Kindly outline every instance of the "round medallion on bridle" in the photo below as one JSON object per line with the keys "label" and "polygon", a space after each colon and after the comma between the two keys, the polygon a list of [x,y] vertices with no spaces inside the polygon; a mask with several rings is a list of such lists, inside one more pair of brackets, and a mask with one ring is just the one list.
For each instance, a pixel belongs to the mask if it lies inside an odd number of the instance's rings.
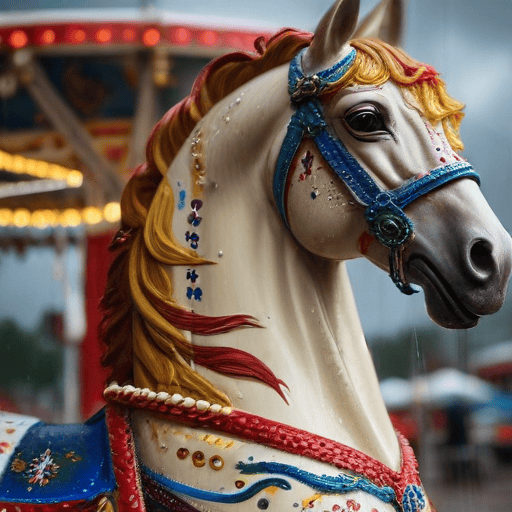
{"label": "round medallion on bridle", "polygon": [[377,215],[371,227],[372,231],[378,240],[386,246],[390,248],[398,248],[405,244],[411,235],[411,229],[409,223],[403,218],[390,211],[384,211]]}

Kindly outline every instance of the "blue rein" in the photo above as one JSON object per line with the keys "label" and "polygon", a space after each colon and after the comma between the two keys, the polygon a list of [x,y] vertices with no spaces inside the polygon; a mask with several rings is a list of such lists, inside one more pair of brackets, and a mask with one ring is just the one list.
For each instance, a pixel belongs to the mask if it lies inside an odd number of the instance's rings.
{"label": "blue rein", "polygon": [[334,134],[325,120],[322,103],[316,97],[326,86],[340,80],[353,63],[356,54],[355,50],[331,68],[320,72],[312,76],[304,76],[301,65],[303,50],[291,62],[289,70],[289,91],[292,103],[296,109],[291,119],[278,157],[273,186],[275,200],[279,211],[285,222],[289,226],[285,210],[285,193],[287,179],[291,163],[303,139],[307,137],[314,141],[322,156],[341,180],[345,183],[357,201],[365,207],[365,217],[371,234],[385,246],[390,249],[390,277],[403,294],[411,294],[416,292],[404,279],[401,254],[406,245],[413,239],[414,225],[403,210],[411,202],[446,183],[463,177],[470,178],[480,184],[480,177],[467,162],[457,162],[437,168],[418,178],[413,177],[398,188],[391,190],[383,190],[370,175],[349,152],[339,138]]}

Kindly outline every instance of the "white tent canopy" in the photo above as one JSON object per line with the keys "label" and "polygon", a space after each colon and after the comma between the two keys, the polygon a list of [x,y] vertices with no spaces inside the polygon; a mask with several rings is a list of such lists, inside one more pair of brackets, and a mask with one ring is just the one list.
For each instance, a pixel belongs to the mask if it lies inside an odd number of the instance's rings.
{"label": "white tent canopy", "polygon": [[491,401],[495,393],[494,388],[487,382],[474,376],[462,372],[454,368],[444,368],[428,375],[422,376],[410,381],[403,379],[392,378],[384,380],[381,384],[381,391],[386,405],[390,410],[403,409],[410,407],[414,402],[435,407],[443,407],[459,401],[471,404],[483,404]]}

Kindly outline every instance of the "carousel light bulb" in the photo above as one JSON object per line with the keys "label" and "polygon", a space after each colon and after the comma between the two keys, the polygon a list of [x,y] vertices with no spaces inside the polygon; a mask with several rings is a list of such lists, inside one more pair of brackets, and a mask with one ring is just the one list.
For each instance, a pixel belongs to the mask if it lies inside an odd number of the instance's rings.
{"label": "carousel light bulb", "polygon": [[69,39],[71,43],[75,44],[79,44],[84,42],[86,38],[86,34],[84,30],[82,29],[74,29],[69,35]]}
{"label": "carousel light bulb", "polygon": [[106,28],[101,28],[96,32],[95,37],[96,41],[101,44],[105,44],[110,42],[112,38],[112,33],[110,29]]}
{"label": "carousel light bulb", "polygon": [[12,224],[13,218],[13,214],[12,210],[6,208],[2,208],[1,210],[0,208],[0,226],[7,226],[11,224]]}
{"label": "carousel light bulb", "polygon": [[40,210],[41,215],[43,216],[45,225],[51,226],[55,226],[57,223],[58,217],[56,213],[52,210],[48,209],[43,209],[45,210]]}
{"label": "carousel light bulb", "polygon": [[39,228],[43,228],[48,226],[47,217],[45,214],[43,210],[37,210],[32,213],[30,220],[30,225]]}
{"label": "carousel light bulb", "polygon": [[28,226],[30,222],[31,216],[31,214],[29,210],[22,208],[21,208],[14,210],[12,222],[15,226],[20,228]]}
{"label": "carousel light bulb", "polygon": [[116,202],[111,202],[106,204],[103,211],[104,218],[109,222],[113,223],[119,221],[121,217],[120,203]]}
{"label": "carousel light bulb", "polygon": [[15,30],[10,34],[9,38],[9,42],[12,47],[17,49],[26,46],[28,43],[28,37],[25,31],[21,30]]}
{"label": "carousel light bulb", "polygon": [[201,43],[207,46],[212,46],[216,44],[218,40],[218,36],[214,31],[208,30],[206,31],[205,31],[200,35],[200,39]]}
{"label": "carousel light bulb", "polygon": [[177,44],[184,45],[191,43],[192,35],[191,31],[183,27],[180,27],[173,32],[173,38]]}
{"label": "carousel light bulb", "polygon": [[77,188],[81,186],[83,182],[83,177],[82,173],[76,170],[72,170],[67,174],[66,181],[69,186],[75,188]]}
{"label": "carousel light bulb", "polygon": [[160,31],[154,28],[150,28],[143,33],[142,40],[144,45],[147,46],[153,46],[157,44],[160,40]]}
{"label": "carousel light bulb", "polygon": [[87,207],[82,210],[82,215],[83,221],[87,224],[92,225],[100,223],[103,219],[103,215],[100,209],[96,207]]}
{"label": "carousel light bulb", "polygon": [[70,208],[63,211],[60,216],[59,221],[60,224],[66,227],[75,227],[81,224],[82,219],[79,211],[72,208]]}
{"label": "carousel light bulb", "polygon": [[36,167],[34,174],[34,176],[41,178],[45,178],[49,176],[49,169],[50,167],[48,163],[43,161],[38,161]]}
{"label": "carousel light bulb", "polygon": [[127,42],[131,42],[135,40],[137,35],[136,31],[132,28],[125,28],[122,32],[122,39]]}
{"label": "carousel light bulb", "polygon": [[47,44],[47,45],[51,44],[55,42],[56,35],[54,30],[48,29],[41,34],[40,38],[40,42],[43,44]]}
{"label": "carousel light bulb", "polygon": [[34,175],[34,174],[36,171],[37,167],[37,163],[35,160],[31,159],[26,159],[25,164],[25,172],[30,175]]}
{"label": "carousel light bulb", "polygon": [[49,177],[54,180],[59,181],[61,181],[66,180],[67,176],[67,171],[66,173],[65,169],[58,165],[54,164],[50,164],[49,169]]}
{"label": "carousel light bulb", "polygon": [[12,160],[12,170],[16,173],[23,173],[25,169],[25,159],[19,155],[15,155]]}

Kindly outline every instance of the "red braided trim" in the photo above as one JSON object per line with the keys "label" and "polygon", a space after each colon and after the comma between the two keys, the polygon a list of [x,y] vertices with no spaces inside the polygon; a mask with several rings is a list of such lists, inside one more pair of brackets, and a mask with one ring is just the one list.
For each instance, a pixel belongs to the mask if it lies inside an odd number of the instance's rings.
{"label": "red braided trim", "polygon": [[110,445],[115,476],[118,489],[118,512],[133,512],[137,511],[142,512],[146,511],[143,499],[134,449],[134,442],[131,427],[128,423],[127,419],[128,411],[120,407],[113,405],[109,405],[106,409],[106,421],[108,429]]}
{"label": "red braided trim", "polygon": [[233,435],[241,439],[250,441],[283,451],[330,464],[342,470],[348,470],[365,477],[379,486],[389,486],[395,490],[398,501],[401,502],[405,487],[410,484],[421,485],[417,468],[417,463],[413,451],[408,442],[401,434],[397,433],[401,449],[402,458],[400,471],[394,471],[379,461],[359,451],[343,444],[303,430],[236,409],[227,414],[198,410],[195,406],[190,408],[150,399],[130,392],[107,390],[104,396],[107,401],[122,404],[127,406],[161,414],[168,419],[198,428],[205,428]]}

